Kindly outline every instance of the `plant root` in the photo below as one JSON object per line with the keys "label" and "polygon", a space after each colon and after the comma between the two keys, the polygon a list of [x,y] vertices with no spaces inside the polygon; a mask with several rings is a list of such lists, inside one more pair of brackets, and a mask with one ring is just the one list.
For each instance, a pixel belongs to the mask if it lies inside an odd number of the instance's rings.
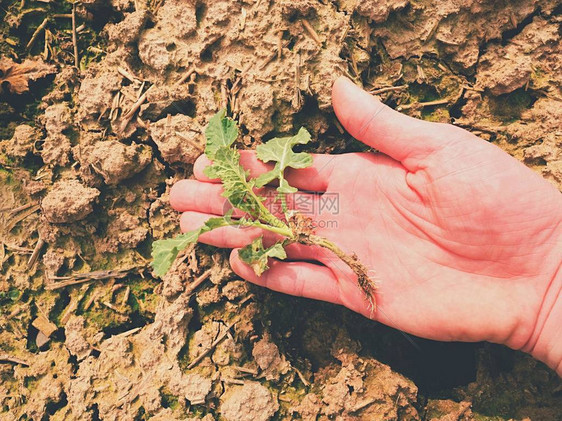
{"label": "plant root", "polygon": [[330,241],[322,237],[314,235],[309,236],[309,244],[321,246],[331,251],[349,267],[350,267],[357,276],[357,283],[364,293],[367,301],[368,301],[370,313],[373,314],[376,310],[376,300],[375,296],[376,286],[374,281],[368,275],[369,270],[367,268],[359,259],[355,253],[350,255],[345,253],[342,249]]}
{"label": "plant root", "polygon": [[357,277],[357,283],[364,293],[369,305],[370,314],[371,318],[376,311],[376,300],[375,295],[376,287],[375,283],[368,275],[369,271],[365,265],[359,260],[358,256],[354,253],[350,255],[346,253],[339,247],[329,240],[314,233],[314,225],[312,219],[295,212],[290,214],[288,218],[288,223],[289,227],[292,231],[292,236],[291,241],[295,241],[304,245],[313,245],[320,246],[329,250],[333,253],[349,267],[353,270]]}

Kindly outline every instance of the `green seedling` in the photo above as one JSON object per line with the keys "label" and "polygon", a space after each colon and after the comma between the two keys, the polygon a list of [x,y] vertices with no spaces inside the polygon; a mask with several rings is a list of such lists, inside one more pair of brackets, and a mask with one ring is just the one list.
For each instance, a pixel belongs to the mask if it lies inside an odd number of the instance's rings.
{"label": "green seedling", "polygon": [[[243,212],[244,216],[234,219],[231,210],[224,216],[211,218],[199,229],[178,235],[174,238],[155,241],[152,248],[152,265],[156,276],[164,276],[172,265],[179,252],[191,244],[197,242],[200,235],[215,229],[226,226],[257,227],[278,234],[281,238],[277,243],[265,248],[261,236],[239,251],[240,259],[251,266],[258,276],[269,269],[268,263],[270,258],[287,259],[285,247],[294,243],[319,246],[330,250],[352,269],[357,276],[357,280],[373,310],[375,309],[375,285],[368,275],[368,271],[355,254],[349,255],[331,241],[315,234],[313,220],[287,207],[287,195],[298,191],[289,184],[284,173],[287,168],[303,169],[312,165],[312,156],[304,152],[296,152],[292,149],[299,144],[307,144],[311,138],[309,133],[305,128],[301,128],[296,135],[291,137],[275,138],[257,147],[256,154],[261,161],[274,163],[274,169],[255,178],[251,178],[248,172],[240,164],[240,154],[233,145],[238,137],[238,128],[235,122],[226,116],[226,110],[221,110],[211,118],[205,132],[207,142],[205,150],[206,156],[212,161],[212,165],[205,169],[205,174],[212,179],[220,179],[223,187],[223,195],[233,207]],[[277,199],[281,205],[281,215],[275,215],[265,205],[266,198],[260,195],[260,188],[274,181],[278,182]]]}

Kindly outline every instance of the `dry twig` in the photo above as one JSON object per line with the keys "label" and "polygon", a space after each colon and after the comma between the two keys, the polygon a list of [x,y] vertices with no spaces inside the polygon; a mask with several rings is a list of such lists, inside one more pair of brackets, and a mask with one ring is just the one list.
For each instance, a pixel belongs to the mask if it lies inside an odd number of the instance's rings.
{"label": "dry twig", "polygon": [[0,354],[0,363],[11,363],[18,364],[26,366],[30,366],[28,365],[30,364],[23,360],[16,357],[13,357],[6,354]]}
{"label": "dry twig", "polygon": [[188,294],[192,294],[195,290],[197,288],[205,281],[209,278],[212,272],[212,269],[208,269],[191,283],[189,285],[187,288],[186,293]]}
{"label": "dry twig", "polygon": [[229,331],[237,322],[232,323],[226,327],[225,331],[215,339],[209,348],[200,354],[189,364],[187,368],[188,370],[194,367],[195,366],[207,356],[218,344],[227,336]]}
{"label": "dry twig", "polygon": [[28,261],[26,266],[27,270],[30,270],[35,264],[45,243],[45,242],[40,236],[39,238]]}
{"label": "dry twig", "polygon": [[[91,272],[74,274],[69,276],[65,276],[59,277],[60,276],[51,277],[45,287],[48,290],[54,290],[77,284],[93,281],[112,279],[119,279],[128,275],[129,273],[145,269],[145,266],[137,266],[127,269],[109,270],[95,271]],[[51,282],[58,280],[62,282]]]}
{"label": "dry twig", "polygon": [[122,122],[120,126],[120,130],[123,132],[127,127],[132,118],[139,109],[140,107],[146,100],[148,92],[151,90],[152,86],[151,86],[143,93],[133,105],[129,111],[122,117]]}
{"label": "dry twig", "polygon": [[119,74],[120,74],[132,83],[140,82],[141,81],[130,72],[126,69],[122,67],[118,67],[117,70]]}
{"label": "dry twig", "polygon": [[26,44],[26,49],[28,49],[28,50],[32,47],[42,30],[44,30],[49,21],[48,17],[43,20],[43,21],[36,29],[32,35],[32,36],[27,45]]}
{"label": "dry twig", "polygon": [[409,104],[403,105],[396,107],[397,111],[402,111],[411,109],[422,108],[447,104],[451,101],[448,99],[442,99],[440,100],[431,101],[425,102],[416,102]]}
{"label": "dry twig", "polygon": [[401,85],[397,86],[393,86],[385,87],[374,89],[369,91],[370,94],[375,95],[376,95],[392,91],[396,91],[405,89],[409,86],[407,85]]}
{"label": "dry twig", "polygon": [[180,85],[186,82],[191,76],[193,74],[197,72],[196,68],[193,66],[192,66],[188,68],[188,69],[176,83],[176,85]]}
{"label": "dry twig", "polygon": [[[278,53],[277,51],[274,51],[270,53],[270,54],[259,67],[258,70],[262,70],[276,57]],[[285,48],[289,45],[290,42],[288,40],[284,42],[281,47],[281,50]]]}

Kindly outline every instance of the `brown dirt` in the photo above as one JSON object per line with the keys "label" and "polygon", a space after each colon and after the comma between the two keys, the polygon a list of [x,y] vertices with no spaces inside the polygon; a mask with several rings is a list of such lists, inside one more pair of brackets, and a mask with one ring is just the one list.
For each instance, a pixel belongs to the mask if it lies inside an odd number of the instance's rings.
{"label": "brown dirt", "polygon": [[[168,206],[168,191],[173,182],[192,175],[192,164],[204,149],[203,130],[211,114],[226,106],[241,124],[241,148],[250,148],[264,140],[304,124],[313,134],[312,151],[339,153],[363,148],[340,131],[329,103],[332,80],[344,73],[371,91],[396,86],[379,94],[383,102],[420,118],[458,124],[499,145],[562,189],[562,74],[561,5],[555,0],[506,1],[478,0],[436,2],[404,0],[365,1],[191,1],[169,0],[148,2],[88,0],[78,7],[79,55],[84,61],[80,72],[73,68],[73,47],[68,22],[52,17],[50,25],[52,51],[45,60],[35,57],[44,53],[44,32],[29,52],[25,47],[37,26],[31,6],[10,2],[0,31],[3,74],[0,106],[0,419],[105,420],[250,420],[291,419],[316,420],[551,420],[562,419],[562,382],[551,370],[521,353],[486,344],[446,344],[405,337],[336,306],[278,295],[246,284],[229,271],[226,252],[200,245],[187,249],[162,281],[154,278],[147,266],[151,241],[177,232],[178,216]],[[48,5],[42,14],[70,13]],[[425,102],[444,99],[445,105],[425,106]]]}

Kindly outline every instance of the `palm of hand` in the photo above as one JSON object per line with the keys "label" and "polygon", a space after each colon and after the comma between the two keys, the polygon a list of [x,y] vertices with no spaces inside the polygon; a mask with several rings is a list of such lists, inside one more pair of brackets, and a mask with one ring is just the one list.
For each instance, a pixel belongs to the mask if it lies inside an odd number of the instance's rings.
{"label": "palm of hand", "polygon": [[[542,180],[499,150],[476,139],[466,139],[473,146],[463,159],[455,160],[446,149],[423,161],[423,169],[412,172],[399,163],[383,155],[367,154],[347,155],[331,174],[328,191],[339,193],[338,229],[325,229],[321,234],[337,242],[346,250],[355,252],[380,281],[377,299],[379,305],[378,320],[420,336],[443,340],[488,340],[499,342],[524,340],[525,333],[519,330],[516,337],[510,338],[522,314],[537,312],[532,307],[544,292],[545,284],[541,277],[543,263],[552,247],[547,240],[556,221],[556,208],[544,209],[548,196],[557,194]],[[361,294],[346,288],[340,300],[351,308],[368,316],[368,309]],[[353,275],[336,257],[322,261],[341,279],[354,281]],[[535,259],[543,251],[543,259]],[[497,317],[491,321],[490,314]]]}
{"label": "palm of hand", "polygon": [[[325,222],[316,232],[332,240],[348,253],[356,253],[378,280],[377,312],[372,315],[351,269],[324,249],[295,245],[288,250],[291,262],[273,262],[271,269],[259,278],[232,253],[232,268],[243,278],[279,291],[339,303],[386,324],[423,337],[442,340],[488,340],[522,348],[534,330],[532,315],[537,313],[549,281],[548,276],[556,271],[556,236],[561,234],[557,222],[562,211],[562,196],[544,180],[497,148],[458,128],[414,120],[394,112],[345,81],[334,87],[334,107],[339,118],[352,135],[389,155],[369,153],[334,156],[316,155],[314,168],[290,174],[290,181],[299,188],[339,194],[339,207],[336,215],[319,215]],[[220,189],[201,173],[207,163],[203,157],[196,164],[194,172],[199,181],[190,181],[172,189],[171,202],[176,209],[184,212],[182,230],[193,229],[211,214],[221,214]],[[242,247],[261,232],[226,229],[204,235],[200,240],[221,247]],[[266,169],[246,152],[242,157],[254,175]],[[322,267],[309,261],[319,261]]]}

